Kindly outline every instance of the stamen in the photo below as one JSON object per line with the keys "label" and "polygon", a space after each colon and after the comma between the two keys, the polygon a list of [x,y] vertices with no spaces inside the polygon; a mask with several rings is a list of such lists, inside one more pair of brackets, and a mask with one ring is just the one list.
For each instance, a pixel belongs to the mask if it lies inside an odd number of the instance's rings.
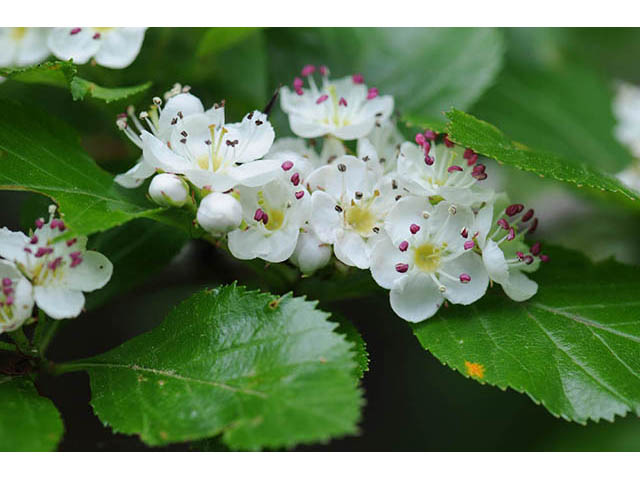
{"label": "stamen", "polygon": [[421,133],[417,133],[415,137],[415,140],[418,145],[423,146],[427,143],[425,136]]}
{"label": "stamen", "polygon": [[527,232],[528,233],[534,233],[537,228],[538,224],[538,220],[536,217],[533,221],[533,223]]}
{"label": "stamen", "polygon": [[521,220],[523,221],[521,222],[526,222],[532,218],[534,214],[534,210],[532,209],[530,209],[524,214]]}
{"label": "stamen", "polygon": [[339,101],[339,105],[341,106],[345,106],[345,107],[347,106],[347,102],[344,97],[341,97]]}
{"label": "stamen", "polygon": [[532,263],[533,263],[534,259],[531,255],[526,255],[525,257],[524,255],[523,261],[528,265]]}
{"label": "stamen", "polygon": [[540,257],[539,257],[541,261],[546,263],[547,262],[549,261],[549,257],[548,256],[543,254],[544,255],[540,255]]}
{"label": "stamen", "polygon": [[468,231],[466,227],[463,227],[463,228],[460,233],[463,238],[468,238]]}
{"label": "stamen", "polygon": [[343,212],[343,210],[341,206],[340,205],[336,205],[335,208],[335,210],[339,213]]}
{"label": "stamen", "polygon": [[35,225],[37,229],[39,229],[43,227],[45,223],[43,218],[39,218],[35,220]]}
{"label": "stamen", "polygon": [[537,256],[541,251],[541,246],[540,242],[536,242],[531,246],[530,251],[534,256]]}
{"label": "stamen", "polygon": [[316,104],[320,104],[327,100],[330,97],[326,94],[322,94],[316,101]]}
{"label": "stamen", "polygon": [[443,138],[444,143],[447,148],[453,148],[455,144],[449,139],[448,134],[445,134]]}
{"label": "stamen", "polygon": [[497,225],[498,225],[505,230],[508,230],[510,227],[506,219],[502,218],[497,221]]}
{"label": "stamen", "polygon": [[512,226],[509,230],[509,232],[506,237],[506,240],[509,241],[513,240],[515,237],[515,232]]}
{"label": "stamen", "polygon": [[75,35],[81,32],[82,30],[82,28],[77,27],[72,29],[71,28],[70,35]]}
{"label": "stamen", "polygon": [[292,161],[286,160],[288,161],[283,162],[281,166],[281,168],[285,171],[287,171],[291,169],[294,165]]}
{"label": "stamen", "polygon": [[30,244],[37,244],[38,242],[38,237],[35,235],[33,235],[30,240]]}
{"label": "stamen", "polygon": [[254,216],[254,220],[260,222],[265,214],[265,213],[262,209],[258,208],[255,212]]}
{"label": "stamen", "polygon": [[346,172],[347,168],[345,164],[341,163],[337,165],[338,170],[343,173]]}
{"label": "stamen", "polygon": [[299,200],[300,199],[304,196],[304,191],[297,191],[299,192],[295,192],[295,198]]}
{"label": "stamen", "polygon": [[421,228],[419,225],[415,224],[411,224],[409,228],[409,229],[412,234],[416,234]]}
{"label": "stamen", "polygon": [[424,135],[426,139],[432,141],[432,140],[436,140],[437,136],[436,132],[432,130],[425,130]]}
{"label": "stamen", "polygon": [[513,216],[523,211],[524,207],[522,204],[512,204],[506,208],[505,213],[509,216]]}
{"label": "stamen", "polygon": [[432,166],[434,163],[434,158],[430,156],[427,154],[425,154],[425,156],[424,160],[426,165],[428,166]]}
{"label": "stamen", "polygon": [[66,241],[66,245],[69,247],[73,245],[77,242],[77,238],[74,238]]}
{"label": "stamen", "polygon": [[7,277],[6,277],[2,279],[2,283],[3,287],[10,287],[12,284],[13,283],[11,279]]}
{"label": "stamen", "polygon": [[409,267],[409,265],[405,263],[397,263],[395,266],[396,271],[399,273],[405,273],[408,271]]}
{"label": "stamen", "polygon": [[43,257],[41,256],[47,255],[53,252],[54,251],[53,248],[49,247],[39,247],[37,251],[36,252],[35,257],[38,258]]}
{"label": "stamen", "polygon": [[92,39],[97,40],[101,38],[101,33],[98,32],[93,35]]}
{"label": "stamen", "polygon": [[320,75],[325,76],[326,76],[328,72],[328,68],[324,65],[322,65],[319,67],[319,71]]}
{"label": "stamen", "polygon": [[469,283],[471,280],[470,274],[462,273],[459,277],[461,283]]}
{"label": "stamen", "polygon": [[467,250],[474,248],[475,244],[474,240],[468,240],[464,242],[464,249]]}
{"label": "stamen", "polygon": [[358,73],[353,75],[352,74],[352,79],[355,84],[363,84],[364,82],[364,78],[362,74]]}
{"label": "stamen", "polygon": [[463,158],[468,160],[471,158],[474,153],[472,149],[466,148],[463,155]]}
{"label": "stamen", "polygon": [[368,89],[367,97],[365,97],[369,100],[373,99],[377,97],[379,93],[379,91],[376,87],[372,87]]}
{"label": "stamen", "polygon": [[298,172],[297,172],[293,174],[290,179],[293,185],[297,187],[300,182],[300,176]]}
{"label": "stamen", "polygon": [[401,252],[405,252],[408,248],[409,244],[407,241],[402,241],[399,245],[398,247]]}
{"label": "stamen", "polygon": [[456,165],[452,165],[446,170],[450,173],[452,173],[458,171],[458,172],[463,171],[462,167]]}
{"label": "stamen", "polygon": [[317,68],[313,65],[305,65],[301,71],[301,75],[304,77],[306,77],[314,73],[316,69]]}

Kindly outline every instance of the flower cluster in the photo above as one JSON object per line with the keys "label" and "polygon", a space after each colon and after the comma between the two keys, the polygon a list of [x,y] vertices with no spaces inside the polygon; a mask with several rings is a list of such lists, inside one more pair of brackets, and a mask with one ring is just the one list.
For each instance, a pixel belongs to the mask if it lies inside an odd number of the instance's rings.
{"label": "flower cluster", "polygon": [[87,237],[67,237],[65,222],[55,217],[55,205],[50,210],[50,218],[46,223],[44,218],[37,219],[30,236],[4,228],[0,229],[0,281],[2,282],[0,294],[0,333],[17,329],[32,316],[34,303],[50,317],[56,319],[72,318],[78,316],[84,307],[85,300],[83,292],[91,292],[104,286],[110,279],[113,269],[111,262],[103,255],[97,252],[86,250]]}
{"label": "flower cluster", "polygon": [[498,194],[483,184],[488,174],[477,153],[456,145],[447,137],[429,130],[416,134],[414,141],[406,141],[392,118],[394,99],[367,85],[360,73],[333,81],[326,66],[307,65],[290,87],[280,89],[281,105],[297,138],[276,138],[266,114],[255,110],[236,123],[226,123],[224,101],[206,110],[200,100],[179,84],[137,116],[132,106],[115,123],[143,152],[135,167],[115,178],[125,188],[137,187],[150,177],[149,196],[162,206],[197,208],[196,223],[218,242],[226,238],[231,254],[240,259],[260,258],[269,262],[291,261],[307,275],[327,265],[333,256],[347,266],[370,270],[377,284],[390,291],[391,308],[403,319],[416,323],[432,316],[444,302],[467,305],[484,296],[490,280],[501,285],[507,295],[519,302],[536,294],[537,284],[524,275],[548,260],[537,243],[527,247],[524,236],[536,229],[538,222],[533,211],[520,204],[510,204],[504,194]]}
{"label": "flower cluster", "polygon": [[43,61],[52,54],[62,60],[72,60],[77,64],[85,64],[92,58],[95,63],[109,68],[120,69],[129,66],[135,59],[140,51],[144,39],[146,28],[106,28],[84,27],[54,28],[0,28],[0,67],[14,67],[31,65]]}

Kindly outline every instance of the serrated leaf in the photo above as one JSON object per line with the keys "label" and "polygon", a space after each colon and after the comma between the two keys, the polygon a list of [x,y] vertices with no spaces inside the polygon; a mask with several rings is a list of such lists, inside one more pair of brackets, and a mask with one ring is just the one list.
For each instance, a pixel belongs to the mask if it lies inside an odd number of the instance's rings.
{"label": "serrated leaf", "polygon": [[527,393],[536,403],[541,403],[554,415],[582,423],[588,420],[613,419],[630,411],[640,416],[640,319],[637,314],[640,268],[627,266],[610,261],[594,265],[582,255],[565,249],[544,249],[549,252],[552,260],[531,277],[539,284],[539,291],[530,301],[520,303],[509,300],[497,285],[480,301],[470,306],[450,306],[431,319],[416,325],[413,329],[421,344],[445,364],[478,381]]}
{"label": "serrated leaf", "polygon": [[159,220],[166,209],[159,208],[146,198],[143,189],[127,190],[115,184],[112,176],[97,166],[81,147],[77,135],[68,125],[38,109],[7,100],[0,100],[0,109],[3,113],[0,122],[0,189],[32,191],[46,195],[56,201],[64,215],[64,219],[76,234],[89,234],[105,230],[139,217],[153,217]]}
{"label": "serrated leaf", "polygon": [[74,100],[82,100],[88,95],[93,98],[103,100],[108,103],[126,98],[145,91],[151,86],[151,82],[129,87],[119,87],[111,88],[103,87],[77,76],[77,67],[70,61],[48,61],[43,63],[26,67],[12,68],[0,68],[0,76],[26,83],[34,83],[69,88]]}
{"label": "serrated leaf", "polygon": [[612,111],[613,89],[595,70],[565,62],[562,66],[545,69],[528,66],[517,66],[512,63],[507,64],[499,76],[494,86],[486,93],[475,107],[474,112],[481,118],[501,127],[507,135],[534,148],[550,151],[563,156],[570,161],[575,160],[610,173],[616,173],[632,162],[632,156],[614,137],[615,120]]}
{"label": "serrated leaf", "polygon": [[290,296],[276,297],[230,286],[198,293],[175,308],[160,326],[102,355],[75,364],[73,368],[84,368],[90,373],[93,411],[117,432],[140,435],[147,444],[156,445],[206,438],[222,433],[224,443],[235,449],[250,449],[287,447],[303,442],[324,441],[334,436],[355,433],[362,399],[353,374],[355,366],[351,344],[334,331],[336,325],[327,321],[328,315],[314,308],[314,303]]}
{"label": "serrated leaf", "polygon": [[612,175],[597,170],[586,164],[564,158],[553,153],[533,150],[525,145],[513,141],[503,134],[498,128],[467,113],[454,109],[446,114],[449,120],[447,128],[449,135],[453,141],[465,147],[470,148],[482,155],[496,160],[500,163],[543,176],[572,184],[578,187],[586,186],[598,190],[621,194],[630,199],[635,201],[638,197],[636,193],[623,185]]}
{"label": "serrated leaf", "polygon": [[504,49],[501,34],[494,29],[476,28],[323,28],[296,29],[271,29],[266,32],[269,39],[271,58],[270,66],[273,86],[290,83],[304,65],[310,63],[327,65],[337,77],[359,72],[364,74],[367,85],[379,87],[381,94],[394,94],[397,109],[407,120],[417,125],[445,127],[442,113],[452,107],[467,108],[484,92],[500,69]]}
{"label": "serrated leaf", "polygon": [[243,40],[259,29],[255,27],[213,27],[207,29],[198,46],[197,55],[202,56],[214,54],[221,52]]}
{"label": "serrated leaf", "polygon": [[60,414],[52,402],[48,399],[39,395],[34,385],[28,378],[0,376],[0,399],[2,406],[0,410],[0,451],[50,451],[55,449],[62,436],[64,429]]}

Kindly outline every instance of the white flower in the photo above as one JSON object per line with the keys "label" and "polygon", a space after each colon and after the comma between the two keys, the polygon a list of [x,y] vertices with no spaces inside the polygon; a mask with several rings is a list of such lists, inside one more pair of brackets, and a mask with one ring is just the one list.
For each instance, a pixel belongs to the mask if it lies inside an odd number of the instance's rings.
{"label": "white flower", "polygon": [[302,188],[300,184],[294,185],[288,176],[288,172],[281,172],[276,179],[260,187],[252,187],[240,186],[234,189],[239,195],[244,221],[242,226],[228,234],[228,245],[231,252],[236,258],[243,259],[259,258],[274,263],[285,261],[292,255],[296,246],[300,230],[309,217],[311,204],[309,194]]}
{"label": "white flower", "polygon": [[319,269],[327,265],[331,259],[332,250],[331,246],[321,241],[310,228],[305,228],[300,233],[296,247],[290,259],[305,275],[310,275]]}
{"label": "white flower", "polygon": [[212,192],[201,201],[197,211],[197,221],[204,230],[212,234],[217,235],[226,233],[239,227],[242,221],[242,206],[233,194],[227,194],[216,192]]}
{"label": "white flower", "polygon": [[151,181],[148,192],[152,200],[159,205],[169,207],[182,207],[187,201],[189,197],[189,188],[185,181],[180,177],[176,175],[163,173],[155,176]]}
{"label": "white flower", "polygon": [[72,60],[77,64],[85,64],[93,57],[98,65],[110,68],[121,69],[130,65],[139,54],[144,39],[146,28],[120,28],[67,27],[63,28],[53,28],[49,35],[48,46],[55,56],[62,60]]}
{"label": "white flower", "polygon": [[83,308],[85,300],[83,292],[89,292],[103,287],[111,277],[113,267],[110,261],[102,254],[92,251],[86,251],[86,237],[77,237],[66,240],[58,240],[59,235],[66,230],[63,220],[53,218],[54,207],[49,222],[45,223],[43,219],[37,220],[35,230],[31,238],[20,232],[13,232],[5,228],[0,229],[0,256],[14,263],[20,271],[32,284],[35,302],[46,314],[55,319],[69,318],[78,316]]}
{"label": "white flower", "polygon": [[32,285],[20,272],[13,263],[5,260],[0,260],[0,333],[16,330],[31,316],[34,303],[33,296]]}
{"label": "white flower", "polygon": [[161,139],[145,130],[141,135],[143,147],[144,162],[156,169],[183,175],[199,188],[224,192],[239,184],[252,187],[265,184],[279,174],[280,166],[276,160],[258,160],[269,151],[275,136],[274,131],[265,114],[258,111],[251,112],[239,123],[225,124],[224,108],[220,106],[200,114],[196,113],[189,116],[176,116],[169,140],[165,143]]}
{"label": "white flower", "polygon": [[[135,145],[142,150],[143,144],[141,137],[142,132],[148,131],[164,142],[169,142],[172,132],[179,119],[198,114],[205,114],[204,107],[200,99],[189,93],[190,86],[183,87],[179,84],[175,84],[172,90],[164,95],[168,102],[162,107],[162,101],[159,97],[155,97],[153,106],[148,110],[140,113],[140,118],[137,117],[133,106],[127,107],[127,113],[118,115],[116,124]],[[115,182],[126,188],[135,188],[156,172],[156,168],[142,156],[134,167],[122,174],[116,175]],[[212,118],[217,118],[224,112],[219,112],[220,108],[217,104],[205,113]],[[146,129],[142,122],[146,124]]]}
{"label": "white flower", "polygon": [[640,161],[635,161],[633,164],[615,175],[624,185],[639,192],[640,192]]}
{"label": "white flower", "polygon": [[357,151],[359,158],[368,157],[371,163],[368,164],[369,168],[375,171],[379,171],[384,175],[396,172],[397,164],[397,159],[400,152],[401,145],[405,141],[394,122],[387,120],[382,122],[376,122],[375,126],[368,136],[358,140]]}
{"label": "white flower", "polygon": [[619,141],[629,147],[636,157],[640,157],[640,87],[625,83],[621,83],[618,88],[613,103],[613,111],[616,118],[617,122],[614,132]]}
{"label": "white flower", "polygon": [[304,139],[295,137],[284,137],[276,140],[265,158],[270,158],[281,152],[293,152],[307,160],[312,168],[319,168],[346,154],[346,149],[342,141],[332,136],[323,138],[322,149],[319,155],[313,147],[307,144]]}
{"label": "white flower", "polygon": [[46,59],[49,55],[50,51],[47,45],[48,28],[26,28],[22,27],[20,28],[0,28],[0,67],[11,67],[26,66],[38,63]]}
{"label": "white flower", "polygon": [[490,200],[493,194],[492,190],[478,186],[477,182],[486,179],[485,165],[477,163],[477,155],[469,150],[465,151],[459,147],[455,146],[445,138],[445,143],[438,144],[425,138],[424,134],[417,134],[416,139],[419,143],[406,142],[402,144],[398,160],[398,177],[403,187],[415,194],[442,198],[457,205],[470,206],[481,202]]}
{"label": "white flower", "polygon": [[365,161],[351,156],[343,156],[333,162],[314,171],[307,180],[307,185],[313,192],[312,197],[313,211],[309,222],[312,229],[322,242],[333,245],[336,257],[345,264],[363,269],[369,268],[369,259],[372,247],[377,240],[384,223],[385,216],[392,206],[395,198],[391,191],[393,187],[391,181],[379,182],[380,178],[368,171]]}
{"label": "white flower", "polygon": [[540,262],[548,262],[548,256],[541,253],[541,245],[537,242],[529,248],[524,242],[524,236],[528,233],[533,233],[537,227],[538,221],[532,209],[525,209],[522,204],[508,204],[508,200],[504,194],[497,197],[495,204],[488,204],[478,211],[475,224],[469,231],[464,233],[466,248],[471,249],[477,245],[481,252],[483,261],[491,280],[501,285],[505,293],[512,299],[516,301],[524,301],[536,294],[538,288],[537,283],[529,279],[523,272],[532,272],[538,269]]}
{"label": "white flower", "polygon": [[322,83],[319,88],[312,77],[317,67],[309,65],[302,69],[302,76],[308,78],[309,89],[303,88],[303,80],[297,76],[293,82],[294,92],[285,87],[281,88],[281,108],[288,114],[291,130],[300,137],[312,138],[330,134],[344,140],[358,139],[369,134],[377,121],[384,121],[389,117],[393,109],[393,97],[389,95],[379,96],[377,88],[367,88],[361,75],[355,75],[332,81],[329,77],[327,67],[319,67]]}
{"label": "white flower", "polygon": [[452,205],[446,202],[440,202],[435,207],[425,198],[407,197],[399,200],[390,212],[385,223],[386,235],[374,246],[371,258],[371,270],[374,280],[382,287],[390,290],[390,306],[399,317],[411,322],[419,322],[434,315],[445,299],[452,303],[468,305],[483,297],[488,285],[488,276],[480,256],[472,250],[465,250],[464,239],[460,233],[464,228],[469,228],[473,222],[473,213],[469,208]]}

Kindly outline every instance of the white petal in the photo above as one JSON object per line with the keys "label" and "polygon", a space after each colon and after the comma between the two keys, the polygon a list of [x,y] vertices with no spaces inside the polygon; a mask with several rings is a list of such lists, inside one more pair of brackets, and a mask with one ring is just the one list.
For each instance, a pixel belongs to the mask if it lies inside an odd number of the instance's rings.
{"label": "white petal", "polygon": [[361,269],[365,269],[369,268],[370,262],[367,246],[363,238],[355,232],[343,230],[338,232],[334,246],[334,253],[338,259],[347,265],[356,267]]}
{"label": "white petal", "polygon": [[527,300],[536,294],[538,289],[537,283],[531,280],[522,272],[515,270],[511,270],[508,280],[501,285],[504,291],[512,300],[521,302]]}
{"label": "white petal", "polygon": [[190,165],[189,161],[183,157],[176,154],[170,150],[168,146],[155,136],[145,131],[140,135],[143,142],[143,153],[145,160],[149,166],[171,173],[183,173]]}
{"label": "white petal", "polygon": [[332,134],[336,137],[345,140],[355,140],[366,136],[372,131],[375,125],[375,119],[374,115],[369,117],[366,117],[355,123],[346,126],[340,127],[333,131]]}
{"label": "white petal", "polygon": [[394,285],[390,293],[390,301],[393,311],[404,320],[415,323],[420,322],[433,316],[438,310],[443,302],[443,298],[437,286],[429,276],[419,272],[410,272],[394,283]]}
{"label": "white petal", "polygon": [[114,181],[125,188],[135,188],[141,185],[144,181],[146,179],[155,173],[155,168],[144,161],[144,156],[138,160],[135,166],[130,169],[125,173],[116,175]]}
{"label": "white petal", "polygon": [[253,259],[260,255],[266,254],[268,252],[264,248],[264,234],[256,228],[251,228],[251,227],[245,230],[234,230],[228,234],[228,246],[232,255],[238,259],[245,260]]}
{"label": "white petal", "polygon": [[332,247],[324,243],[310,230],[300,233],[296,247],[290,259],[294,264],[298,266],[303,273],[309,275],[328,264],[331,258]]}
{"label": "white petal", "polygon": [[[473,303],[483,296],[486,292],[488,285],[489,278],[483,263],[479,255],[470,251],[452,261],[445,264],[441,269],[456,279],[452,280],[441,275],[438,279],[446,286],[446,290],[443,294],[451,303],[467,305]],[[464,273],[468,274],[471,278],[471,282],[466,283],[459,282],[459,276]]]}
{"label": "white petal", "polygon": [[242,185],[250,187],[258,187],[270,182],[277,178],[281,175],[281,162],[274,160],[260,160],[251,162],[232,168],[230,172],[231,177],[236,180],[236,184]]}
{"label": "white petal", "polygon": [[178,119],[178,111],[185,117],[204,112],[204,107],[199,98],[189,93],[181,93],[170,98],[163,107],[158,122],[159,137],[164,141],[170,140],[170,135],[175,126],[170,124],[174,119]]}
{"label": "white petal", "polygon": [[12,36],[13,33],[11,28],[0,28],[0,66],[3,67],[14,66],[18,50],[18,44]]}
{"label": "white petal", "polygon": [[48,41],[48,45],[55,56],[62,60],[68,60],[73,59],[73,63],[80,64],[87,63],[91,57],[95,55],[101,47],[102,39],[94,39],[93,37],[95,32],[90,28],[84,27],[77,33],[71,34],[74,28],[65,27],[63,28],[53,28],[49,35]]}
{"label": "white petal", "polygon": [[67,270],[64,278],[65,284],[69,289],[90,292],[103,287],[110,279],[113,272],[113,265],[103,254],[93,251],[87,251],[82,254],[83,261],[78,265]]}
{"label": "white petal", "polygon": [[372,250],[370,258],[370,265],[371,273],[375,281],[382,287],[387,289],[391,289],[395,281],[407,274],[400,273],[395,270],[398,263],[408,263],[408,252],[402,252],[394,245],[386,234],[382,234],[382,238],[376,243]]}
{"label": "white petal", "polygon": [[84,306],[85,301],[84,294],[80,291],[58,286],[46,287],[37,285],[34,289],[35,302],[48,316],[54,319],[74,318],[80,314]]}
{"label": "white petal", "polygon": [[318,122],[309,119],[301,115],[295,114],[290,114],[289,119],[290,127],[293,133],[303,138],[316,138],[331,132],[331,128]]}
{"label": "white petal", "polygon": [[320,156],[321,160],[325,164],[329,161],[343,156],[347,154],[346,149],[342,141],[332,136],[330,136],[324,139]]}
{"label": "white petal", "polygon": [[229,132],[228,136],[233,140],[238,140],[239,144],[235,147],[236,153],[235,161],[239,163],[249,162],[260,158],[267,154],[272,145],[275,138],[275,133],[271,124],[265,114],[257,110],[245,116],[243,120],[238,124],[227,125]]}
{"label": "white petal", "polygon": [[47,44],[47,40],[49,32],[47,28],[27,28],[18,48],[16,53],[15,62],[16,66],[22,66],[31,65],[43,61],[51,54]]}
{"label": "white petal", "polygon": [[236,186],[237,182],[229,173],[215,173],[207,170],[195,169],[187,169],[184,173],[186,178],[199,188],[209,188],[213,191],[218,192],[224,192]]}
{"label": "white petal", "polygon": [[[307,184],[312,191],[319,190],[323,191],[327,193],[337,200],[342,199],[352,199],[356,191],[366,192],[372,189],[373,177],[367,173],[364,161],[352,156],[347,155],[336,159],[329,165],[324,166],[318,169],[307,178]],[[341,170],[343,165],[345,168]]]}
{"label": "white petal", "polygon": [[424,216],[424,212],[430,215],[433,210],[433,208],[427,199],[423,197],[404,197],[397,202],[390,211],[385,221],[385,229],[392,241],[396,245],[400,242],[407,239],[411,236],[410,227],[413,223],[420,226],[422,231],[427,228]]}
{"label": "white petal", "polygon": [[225,124],[225,109],[224,105],[216,104],[205,112],[206,115],[210,123],[216,126],[221,126]]}
{"label": "white petal", "polygon": [[482,252],[482,258],[487,271],[490,278],[494,281],[502,284],[508,280],[509,274],[508,264],[507,263],[503,252],[497,244],[492,240],[488,240]]}
{"label": "white petal", "polygon": [[95,55],[95,59],[98,64],[109,68],[120,69],[129,66],[139,54],[144,39],[146,28],[116,28],[102,35],[102,45]]}
{"label": "white petal", "polygon": [[21,232],[14,232],[5,227],[0,229],[0,256],[8,260],[24,263],[26,259],[24,248],[28,246],[29,238]]}
{"label": "white petal", "polygon": [[312,229],[321,241],[325,243],[332,244],[336,241],[337,232],[342,229],[342,217],[340,213],[336,211],[336,200],[326,193],[321,191],[317,191],[312,194],[311,200],[312,202],[312,211],[310,221],[310,225]]}

